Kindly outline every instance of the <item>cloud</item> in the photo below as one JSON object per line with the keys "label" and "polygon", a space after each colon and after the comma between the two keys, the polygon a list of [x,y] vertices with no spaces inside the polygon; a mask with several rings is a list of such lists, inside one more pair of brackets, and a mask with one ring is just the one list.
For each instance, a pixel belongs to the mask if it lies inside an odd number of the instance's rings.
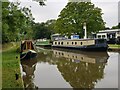
{"label": "cloud", "polygon": [[[67,5],[68,0],[47,0],[46,5],[47,6],[40,6],[38,3],[34,2],[33,2],[29,0],[29,2],[24,2],[28,0],[23,0],[25,1],[21,3],[21,6],[31,6],[32,13],[34,18],[35,18],[35,22],[46,22],[48,20],[53,19],[57,19],[58,15],[59,15],[61,10]],[[118,21],[118,0],[110,0],[110,2],[107,0],[103,1],[105,0],[92,0],[92,1],[95,5],[97,7],[101,8],[103,13],[104,13],[103,16],[104,21],[106,22],[106,26],[109,27],[113,27],[111,26],[117,25]]]}
{"label": "cloud", "polygon": [[109,27],[110,27],[114,26],[118,24],[118,2],[94,2],[95,6],[96,6],[102,9],[102,13],[104,13],[103,16],[104,21],[106,22],[106,26]]}
{"label": "cloud", "polygon": [[68,2],[61,2],[63,1],[57,2],[50,2],[50,0],[48,0],[48,3],[47,1],[46,6],[40,6],[40,5],[36,3],[27,2],[23,2],[22,1],[21,6],[31,6],[31,10],[33,15],[34,18],[35,16],[35,21],[38,22],[45,22],[47,20],[52,19],[56,19],[60,13],[60,11],[64,8],[67,3]]}

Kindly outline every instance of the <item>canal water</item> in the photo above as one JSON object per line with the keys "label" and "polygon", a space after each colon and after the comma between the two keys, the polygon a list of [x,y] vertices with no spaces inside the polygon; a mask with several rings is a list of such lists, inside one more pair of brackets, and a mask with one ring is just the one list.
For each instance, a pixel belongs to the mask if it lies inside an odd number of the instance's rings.
{"label": "canal water", "polygon": [[38,54],[36,58],[29,60],[27,60],[21,61],[22,75],[24,83],[25,88],[118,88],[118,56],[120,56],[120,54],[116,52],[85,52],[75,51],[56,49],[38,49]]}

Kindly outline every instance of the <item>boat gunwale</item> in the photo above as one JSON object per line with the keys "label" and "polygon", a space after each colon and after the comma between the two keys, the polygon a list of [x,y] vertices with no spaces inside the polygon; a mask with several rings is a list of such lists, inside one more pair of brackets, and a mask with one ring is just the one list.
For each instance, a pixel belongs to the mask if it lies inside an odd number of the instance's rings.
{"label": "boat gunwale", "polygon": [[105,39],[101,39],[95,38],[97,39],[93,39],[87,38],[89,39],[67,39],[55,40],[52,42],[59,41],[81,41],[94,40],[107,40]]}

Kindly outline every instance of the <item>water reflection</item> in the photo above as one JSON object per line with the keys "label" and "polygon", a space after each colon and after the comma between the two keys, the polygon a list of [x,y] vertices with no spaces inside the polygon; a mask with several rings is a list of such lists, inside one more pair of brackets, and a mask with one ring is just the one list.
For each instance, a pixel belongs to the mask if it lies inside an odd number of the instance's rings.
{"label": "water reflection", "polygon": [[24,87],[27,88],[38,88],[34,85],[33,80],[35,76],[34,77],[34,72],[36,68],[37,59],[36,61],[36,59],[32,60],[34,59],[30,60],[21,60],[21,63],[23,71],[23,75]]}
{"label": "water reflection", "polygon": [[67,82],[69,82],[70,85],[74,88],[94,88],[96,83],[104,77],[104,69],[108,58],[108,54],[104,52],[100,53],[101,52],[94,53],[84,52],[80,53],[79,51],[79,53],[69,52],[67,51],[53,50],[55,57],[56,57],[62,60],[59,60],[59,62],[57,62],[57,66],[62,75]]}
{"label": "water reflection", "polygon": [[58,50],[60,49],[56,50],[53,50],[53,55],[54,53],[55,57],[59,57],[57,58],[63,57],[67,59],[72,60],[72,62],[78,62],[79,64],[79,62],[94,63],[106,63],[109,56],[108,56],[107,52],[84,52],[76,51],[72,51],[68,50],[70,51],[66,50],[68,51],[64,50]]}
{"label": "water reflection", "polygon": [[[71,87],[76,88],[94,88],[96,84],[100,80],[104,78],[104,72],[105,66],[107,62],[108,58],[109,57],[107,53],[103,52],[93,52],[95,53],[87,52],[82,52],[65,50],[61,50],[57,49],[59,50],[41,50],[38,54],[37,61],[33,60],[27,61],[23,61],[21,62],[23,69],[23,71],[27,74],[22,78],[24,79],[25,87],[30,87],[34,88],[37,86],[33,84],[36,82],[34,78],[34,76],[37,78],[40,78],[40,75],[37,75],[33,72],[36,70],[35,67],[36,65],[44,65],[42,64],[47,63],[52,66],[55,65],[57,66],[57,69],[62,77],[64,78],[64,81],[69,83]],[[39,68],[39,66],[36,72],[40,72],[42,73]],[[55,81],[57,82],[53,82],[51,83],[56,83],[60,81],[58,80]],[[39,82],[43,82],[45,81],[40,81],[39,79]],[[39,88],[41,87],[37,85]],[[34,79],[34,83],[33,80],[33,78]],[[35,64],[38,63],[40,64]]]}

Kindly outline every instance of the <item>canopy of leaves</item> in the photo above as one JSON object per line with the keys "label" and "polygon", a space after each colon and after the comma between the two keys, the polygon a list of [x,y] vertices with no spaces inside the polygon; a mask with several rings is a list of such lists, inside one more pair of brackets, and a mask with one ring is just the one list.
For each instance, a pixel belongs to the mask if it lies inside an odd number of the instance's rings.
{"label": "canopy of leaves", "polygon": [[55,33],[55,29],[54,28],[56,20],[52,19],[50,20],[49,20],[44,23],[34,23],[33,26],[33,34],[34,32],[33,38],[36,39],[41,39],[45,38],[50,39],[51,34]]}
{"label": "canopy of leaves", "polygon": [[112,27],[112,29],[120,29],[120,23],[117,25]]}
{"label": "canopy of leaves", "polygon": [[69,2],[66,6],[61,12],[59,16],[59,17],[56,22],[55,29],[56,29],[58,33],[71,35],[71,33],[76,33],[81,35],[82,37],[83,35],[83,24],[86,23],[88,35],[89,34],[92,32],[96,32],[100,30],[100,29],[104,29],[105,27],[105,23],[102,18],[102,16],[101,9],[97,7],[95,7],[95,5],[90,2]]}
{"label": "canopy of leaves", "polygon": [[24,32],[28,32],[29,35],[32,31],[31,30],[31,23],[33,19],[31,12],[29,9],[24,7],[25,8],[20,8],[18,7],[20,3],[14,2],[15,3],[10,2],[12,3],[8,2],[2,2],[2,43],[10,42],[12,41],[16,41],[22,38],[19,37],[21,37],[20,34],[21,36]]}
{"label": "canopy of leaves", "polygon": [[34,33],[33,38],[36,39],[41,39],[45,38],[50,39],[51,32],[47,27],[45,24],[46,23],[36,23],[35,25],[34,23],[33,29]]}

